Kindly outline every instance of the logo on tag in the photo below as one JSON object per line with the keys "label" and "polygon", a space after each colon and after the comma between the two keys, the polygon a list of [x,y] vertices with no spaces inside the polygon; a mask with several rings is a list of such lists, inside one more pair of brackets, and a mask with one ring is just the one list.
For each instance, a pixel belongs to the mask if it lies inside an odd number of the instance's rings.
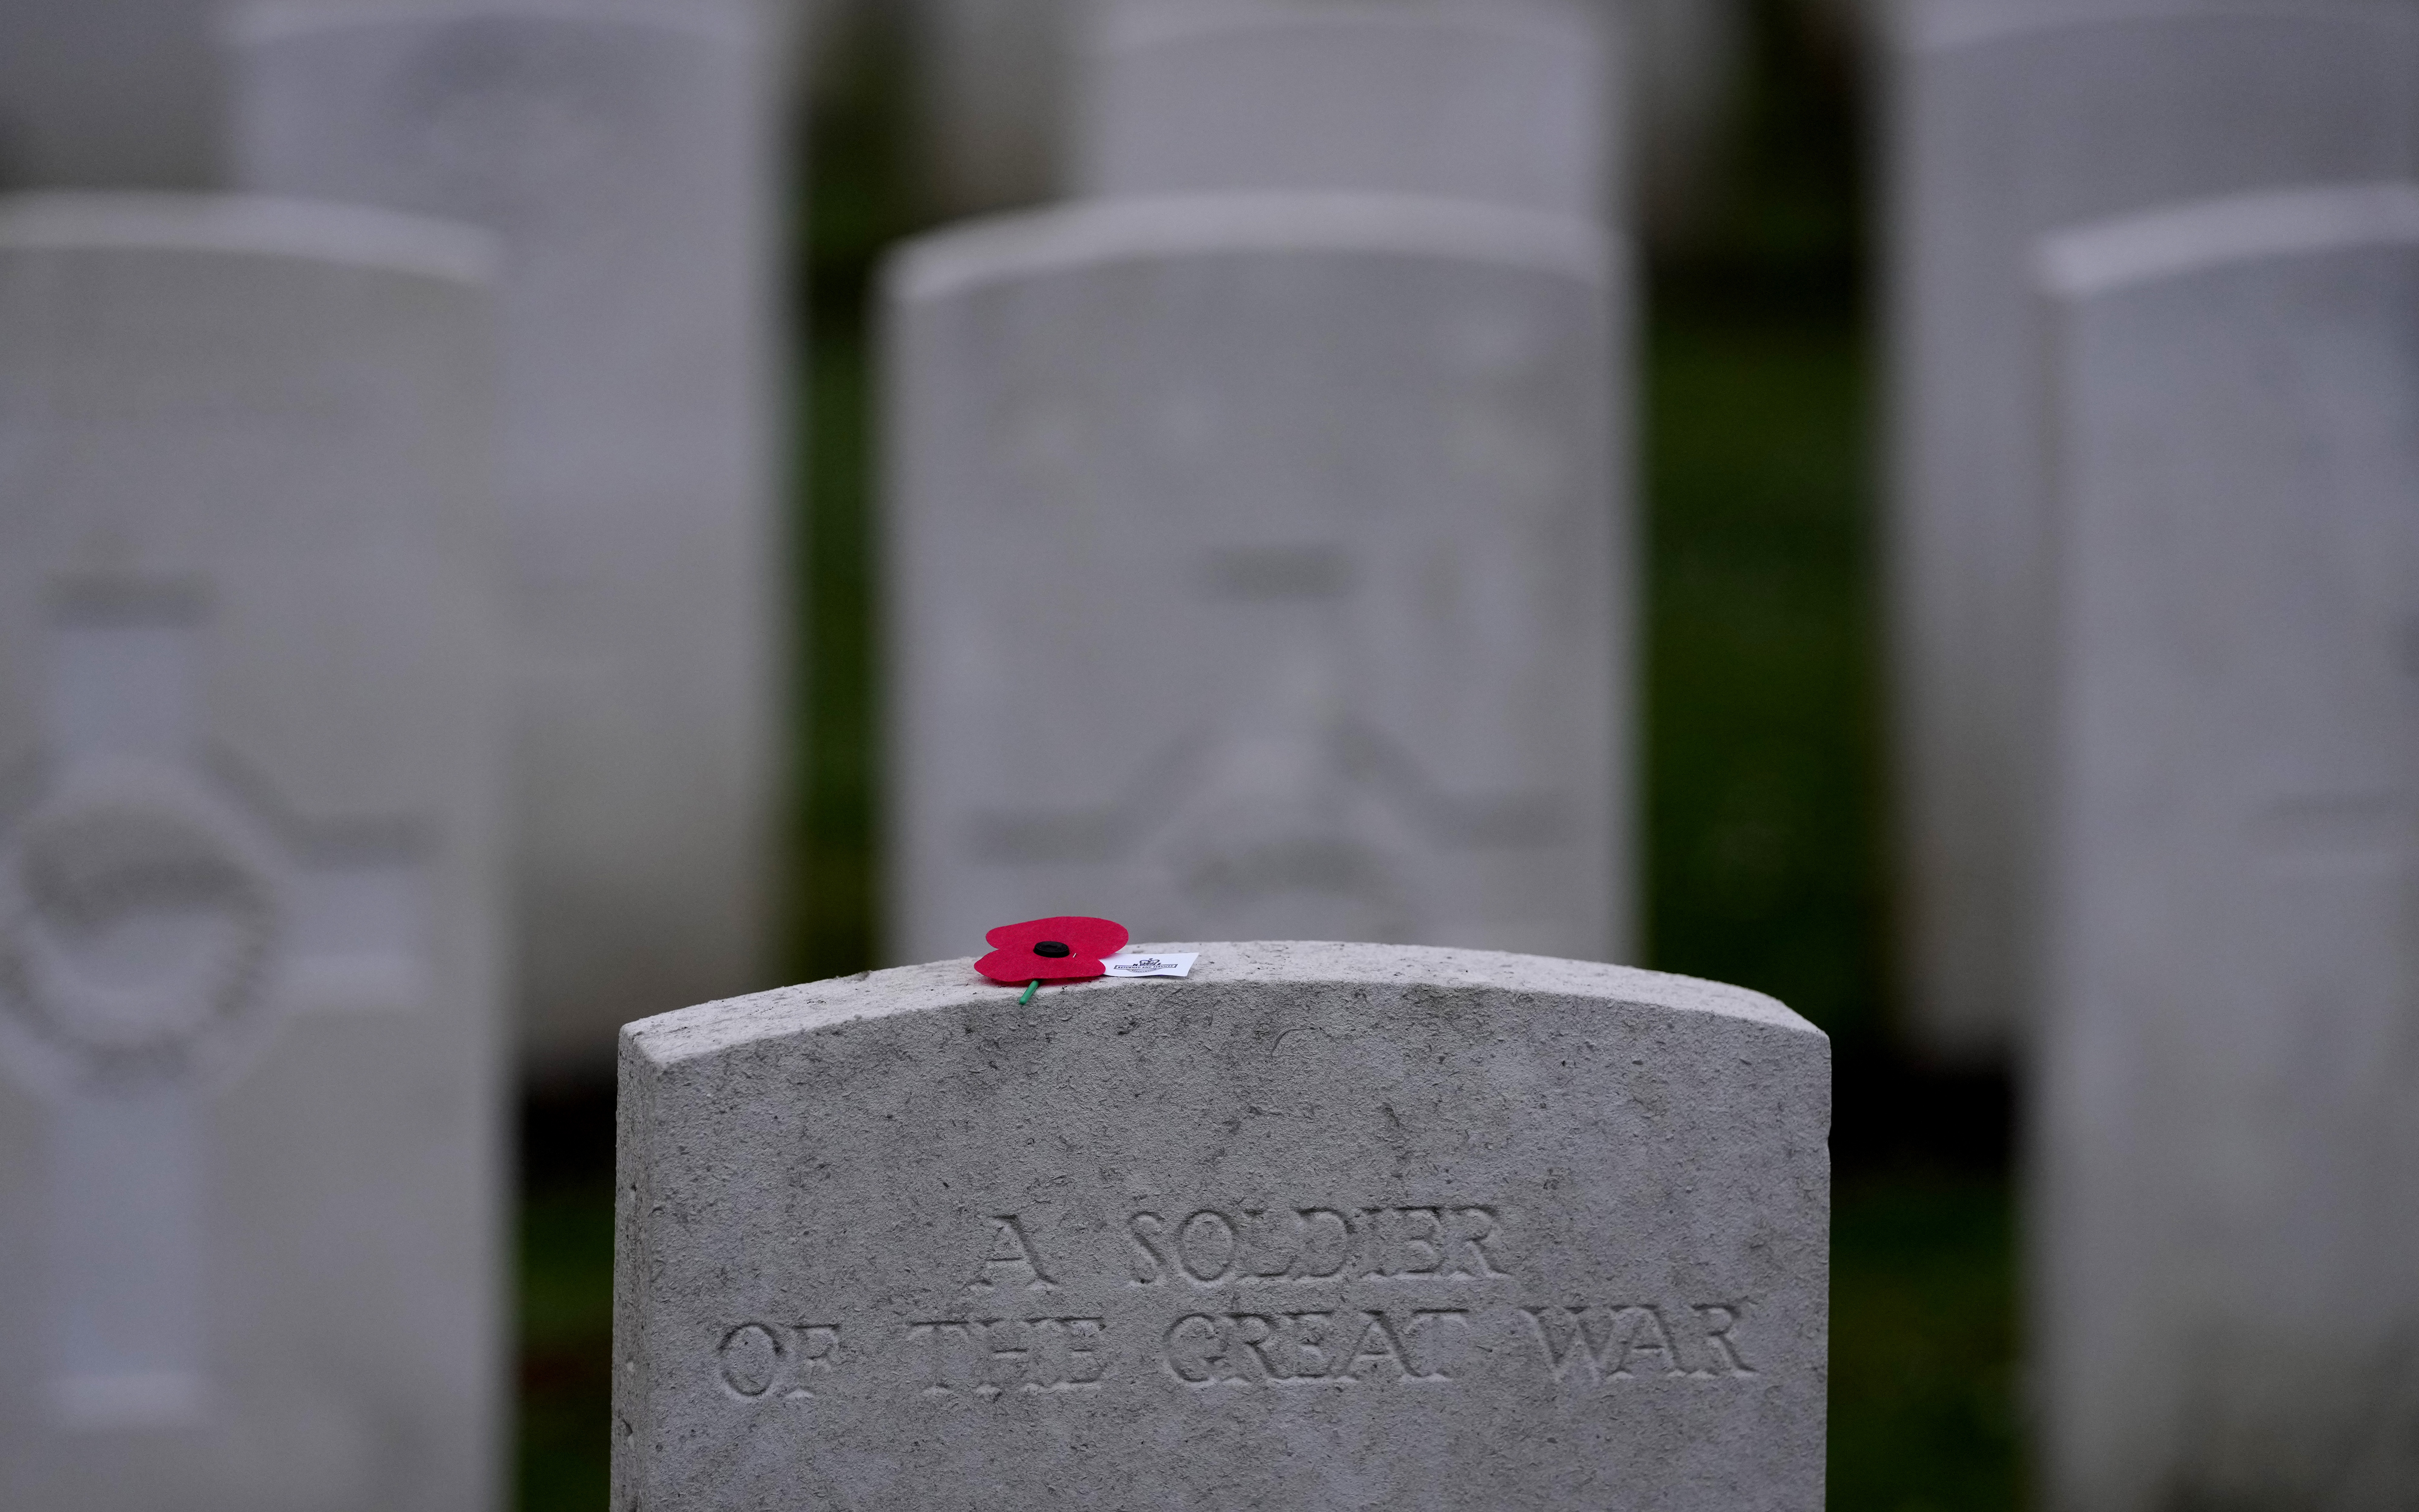
{"label": "logo on tag", "polygon": [[1106,957],[1103,962],[1107,976],[1132,978],[1187,978],[1199,953],[1171,953],[1126,952]]}

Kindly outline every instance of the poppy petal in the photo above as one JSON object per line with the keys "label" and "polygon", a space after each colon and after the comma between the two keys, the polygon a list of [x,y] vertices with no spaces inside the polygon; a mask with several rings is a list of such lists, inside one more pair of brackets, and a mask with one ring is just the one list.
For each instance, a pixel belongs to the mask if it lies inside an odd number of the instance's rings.
{"label": "poppy petal", "polygon": [[1054,940],[1068,944],[1075,955],[1107,956],[1122,949],[1131,936],[1124,926],[1109,920],[1079,916],[1059,916],[995,927],[987,933],[985,941],[996,948],[1005,950],[1028,949],[1039,942]]}
{"label": "poppy petal", "polygon": [[1058,982],[1094,979],[1105,975],[1105,967],[1100,959],[1079,955],[1061,958],[1041,958],[1024,949],[999,949],[977,961],[976,970],[986,978],[1007,985],[1020,985],[1032,981]]}

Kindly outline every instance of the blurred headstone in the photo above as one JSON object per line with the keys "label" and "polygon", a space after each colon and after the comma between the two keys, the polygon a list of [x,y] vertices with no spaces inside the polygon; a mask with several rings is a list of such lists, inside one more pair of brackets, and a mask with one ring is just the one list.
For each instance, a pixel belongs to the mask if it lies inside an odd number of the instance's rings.
{"label": "blurred headstone", "polygon": [[254,1512],[266,1506],[476,1512],[495,1504],[501,1442],[504,749],[492,648],[491,248],[476,232],[366,210],[196,196],[36,196],[0,203],[0,1505],[99,1512]]}
{"label": "blurred headstone", "polygon": [[2419,8],[2395,5],[2044,6],[1938,0],[1906,8],[1895,34],[1888,225],[1894,413],[1894,599],[1900,825],[1914,1030],[1934,1052],[1985,1061],[2006,1057],[2037,998],[2038,924],[2029,910],[2041,814],[2051,592],[2041,407],[2025,267],[2035,236],[2057,228],[2204,194],[2398,176],[2419,169]]}
{"label": "blurred headstone", "polygon": [[2195,1506],[2387,1508],[2419,1504],[2419,974],[2411,907],[2419,892],[2419,189],[2330,188],[2225,199],[2073,230],[2046,244],[2062,587],[2048,1008],[2039,1062],[2036,1348],[2048,1505],[2116,1511]]}
{"label": "blurred headstone", "polygon": [[790,1508],[808,1499],[859,1507],[1550,1507],[1619,1504],[1709,1512],[1814,1512],[1823,1503],[1827,1310],[1829,1058],[1824,1036],[1774,1000],[1731,987],[1597,965],[1474,953],[1325,944],[1204,945],[1191,979],[1052,987],[1028,1006],[957,960],[775,992],[632,1025],[622,1051],[613,1507]]}
{"label": "blurred headstone", "polygon": [[[1123,60],[1082,44],[1090,20],[1121,8],[1128,17],[1165,0],[919,0],[908,9],[921,176],[932,208],[949,216],[1036,206],[1067,193],[1088,78]],[[1585,109],[1600,114],[1607,135],[1588,148],[1605,176],[1582,191],[1616,207],[1616,220],[1632,218],[1620,197],[1633,181],[1637,219],[1656,241],[1683,245],[1709,213],[1729,122],[1743,81],[1748,39],[1745,8],[1735,0],[1587,0],[1606,36],[1559,58],[1519,60],[1520,14],[1488,3],[1459,5],[1466,30],[1494,31],[1498,64],[1542,70],[1562,84],[1589,71],[1605,75],[1611,88]],[[1438,0],[1259,0],[1254,9],[1340,18],[1326,33],[1328,51],[1355,34],[1354,16],[1379,12],[1379,30],[1360,29],[1397,56],[1417,53],[1421,33],[1382,25],[1385,15],[1435,18]],[[1436,139],[1433,114],[1416,115],[1414,139]],[[1463,86],[1426,101],[1430,112],[1471,95]],[[1514,107],[1533,127],[1542,100],[1530,97]],[[1515,185],[1540,176],[1526,166],[1512,171]],[[1103,38],[1131,33],[1131,22],[1118,22]],[[1502,125],[1487,125],[1481,137],[1501,135]],[[1197,16],[1209,13],[1200,0],[1187,0]],[[1447,38],[1432,26],[1425,35],[1431,43]],[[1545,23],[1568,34],[1567,18]]]}
{"label": "blurred headstone", "polygon": [[1632,908],[1627,791],[1632,588],[1627,527],[1626,277],[1614,244],[1593,222],[1470,202],[1333,193],[1103,200],[913,243],[888,282],[892,815],[890,955],[914,959],[964,948],[998,922],[1082,910],[1110,898],[1142,937],[1305,938],[1461,945],[1604,959],[1625,948]]}
{"label": "blurred headstone", "polygon": [[221,174],[222,80],[213,25],[218,13],[214,0],[8,0],[0,5],[0,191],[49,188],[182,189],[213,187]]}
{"label": "blurred headstone", "polygon": [[516,639],[524,1056],[538,1074],[603,1068],[619,1022],[758,985],[766,952],[786,717],[778,698],[787,562],[777,485],[781,465],[776,355],[784,327],[771,257],[778,221],[755,0],[593,13],[534,0],[348,10],[307,3],[248,7],[238,26],[237,162],[246,187],[447,216],[494,229],[503,242],[501,452]]}
{"label": "blurred headstone", "polygon": [[1085,106],[1074,173],[1079,191],[1095,195],[1266,190],[1350,190],[1440,195],[1599,220],[1625,198],[1614,180],[1620,100],[1605,8],[1563,0],[1117,0],[1104,6],[1089,39]]}

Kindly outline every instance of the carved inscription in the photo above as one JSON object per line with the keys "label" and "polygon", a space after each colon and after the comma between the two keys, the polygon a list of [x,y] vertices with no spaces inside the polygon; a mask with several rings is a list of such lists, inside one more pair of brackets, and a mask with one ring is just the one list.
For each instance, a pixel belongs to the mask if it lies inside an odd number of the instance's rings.
{"label": "carved inscription", "polygon": [[837,1325],[814,1324],[787,1325],[750,1321],[732,1328],[724,1335],[716,1355],[720,1384],[732,1397],[745,1400],[812,1398],[817,1379],[835,1370],[841,1334]]}
{"label": "carved inscription", "polygon": [[1509,1276],[1502,1265],[1500,1219],[1494,1210],[1482,1204],[1377,1208],[1200,1209],[1172,1220],[1155,1211],[1138,1212],[1129,1219],[1134,1285],[1149,1286],[1179,1278],[1198,1285],[1431,1278],[1475,1279]]}
{"label": "carved inscription", "polygon": [[968,1291],[988,1291],[1001,1286],[1021,1287],[1034,1291],[1055,1290],[1056,1285],[1043,1269],[1019,1216],[1002,1214],[988,1220],[993,1232],[990,1249],[981,1261],[976,1277],[968,1285]]}
{"label": "carved inscription", "polygon": [[1468,1309],[1423,1308],[1407,1310],[1308,1310],[1280,1313],[1187,1314],[1169,1327],[1162,1340],[1162,1359],[1176,1379],[1193,1386],[1382,1381],[1438,1383],[1453,1379],[1445,1364],[1453,1343],[1441,1336],[1449,1324],[1468,1324]]}
{"label": "carved inscription", "polygon": [[906,1334],[911,1346],[919,1351],[928,1369],[921,1389],[930,1396],[966,1391],[987,1398],[1010,1390],[1027,1393],[1098,1390],[1105,1367],[1102,1350],[1106,1320],[1095,1317],[1047,1317],[1031,1319],[945,1320],[911,1323]]}
{"label": "carved inscription", "polygon": [[[911,1319],[865,1328],[869,1358],[843,1352],[840,1325],[742,1322],[720,1336],[716,1364],[722,1390],[739,1402],[809,1401],[868,1366],[911,1381],[925,1398],[1081,1394],[1157,1384],[1201,1396],[1240,1388],[1447,1388],[1479,1371],[1519,1373],[1581,1393],[1756,1378],[1739,1334],[1753,1307],[1746,1299],[1694,1303],[1665,1299],[1540,1305],[1520,1298],[1518,1229],[1493,1204],[1444,1201],[1430,1204],[1146,1208],[1131,1212],[1123,1229],[1122,1277],[1088,1274],[1022,1214],[992,1214],[978,1220],[963,1291],[982,1312]],[[1075,1312],[1055,1300],[1071,1287],[1078,1293],[1122,1298],[1098,1312]]]}
{"label": "carved inscription", "polygon": [[66,802],[26,825],[0,883],[0,1008],[80,1067],[88,1079],[178,1078],[201,1046],[244,1032],[246,1016],[257,1011],[277,924],[270,885],[206,812],[179,809],[176,789],[163,784],[148,802]]}
{"label": "carved inscription", "polygon": [[1661,1307],[1652,1304],[1568,1307],[1520,1307],[1557,1382],[1583,1377],[1591,1384],[1644,1378],[1711,1380],[1719,1377],[1753,1377],[1757,1372],[1748,1365],[1732,1335],[1741,1317],[1737,1305],[1700,1304],[1688,1308],[1697,1322],[1701,1351],[1686,1357]]}

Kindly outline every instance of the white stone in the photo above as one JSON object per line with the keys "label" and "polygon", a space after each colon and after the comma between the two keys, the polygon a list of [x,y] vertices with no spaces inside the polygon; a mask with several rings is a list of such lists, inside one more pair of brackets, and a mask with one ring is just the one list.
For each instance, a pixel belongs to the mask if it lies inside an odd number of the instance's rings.
{"label": "white stone", "polygon": [[1312,194],[1116,200],[994,223],[913,244],[889,282],[890,958],[932,958],[1016,919],[1113,910],[1141,936],[1372,939],[1612,958],[1627,944],[1632,893],[1627,815],[1631,617],[1626,415],[1613,363],[1628,344],[1626,283],[1612,243],[1585,222],[1456,201]]}
{"label": "white stone", "polygon": [[1610,967],[1482,953],[1324,944],[1204,944],[1192,978],[1046,988],[1029,1006],[960,960],[792,988],[633,1024],[624,1032],[616,1270],[614,1508],[772,1508],[1652,1507],[1675,1512],[1813,1512],[1823,1504],[1827,1320],[1829,1051],[1820,1032],[1772,1000],[1731,987]]}
{"label": "white stone", "polygon": [[495,1504],[501,1443],[504,746],[493,658],[492,248],[475,232],[375,211],[194,196],[59,196],[0,202],[0,1506],[108,1512],[255,1512],[267,1508],[475,1512]]}
{"label": "white stone", "polygon": [[37,188],[201,188],[213,186],[220,173],[223,90],[212,29],[217,8],[211,0],[8,0],[0,6],[0,191]]}
{"label": "white stone", "polygon": [[[1153,0],[915,0],[906,9],[915,67],[916,131],[923,189],[931,208],[955,216],[1034,206],[1066,193],[1089,53],[1080,40],[1091,17],[1106,7],[1159,4]],[[1634,183],[1638,216],[1653,237],[1683,243],[1703,222],[1711,204],[1747,59],[1747,21],[1739,0],[1591,0],[1605,29],[1607,99],[1587,108],[1603,114],[1602,180],[1577,191],[1612,206],[1616,221],[1631,213],[1620,201],[1624,183]],[[1531,56],[1526,65],[1567,87],[1579,77],[1567,64]],[[1404,28],[1393,25],[1373,34],[1404,56]],[[1414,13],[1433,13],[1433,0],[1394,0]],[[1409,38],[1451,39],[1432,28]],[[1381,83],[1376,97],[1383,103],[1393,92]],[[1481,6],[1480,21],[1502,8]],[[1396,97],[1392,110],[1415,109]]]}
{"label": "white stone", "polygon": [[445,216],[494,228],[504,243],[502,460],[516,630],[524,1054],[538,1072],[603,1065],[619,1022],[758,985],[766,950],[786,718],[778,696],[788,557],[780,525],[775,351],[784,326],[773,282],[774,192],[761,60],[750,51],[757,0],[595,10],[532,0],[347,11],[336,5],[256,6],[240,14],[236,97],[239,172],[246,187]]}
{"label": "white stone", "polygon": [[1615,82],[1602,6],[1560,0],[1113,0],[1090,35],[1074,176],[1078,191],[1093,195],[1287,190],[1367,191],[1471,199],[1602,221],[1618,203]]}
{"label": "white stone", "polygon": [[2400,176],[2419,170],[2419,12],[2407,5],[2011,5],[1957,0],[1910,7],[1896,37],[1889,230],[1895,491],[1892,529],[1901,844],[1914,1026],[1937,1052],[1974,1059],[2004,1056],[2036,1000],[2037,926],[2026,911],[2029,837],[2038,833],[2049,590],[2039,405],[2024,267],[2035,236],[2057,228],[2207,194]]}
{"label": "white stone", "polygon": [[2403,184],[2234,197],[2078,229],[2047,244],[2061,588],[2047,1008],[2038,1065],[2035,1359],[2049,1504],[2080,1512],[2148,1512],[2180,1506],[2401,1508],[2419,1503],[2419,1365],[2410,1353],[2419,1306],[2419,977],[2411,903],[2419,893],[2419,189]]}

